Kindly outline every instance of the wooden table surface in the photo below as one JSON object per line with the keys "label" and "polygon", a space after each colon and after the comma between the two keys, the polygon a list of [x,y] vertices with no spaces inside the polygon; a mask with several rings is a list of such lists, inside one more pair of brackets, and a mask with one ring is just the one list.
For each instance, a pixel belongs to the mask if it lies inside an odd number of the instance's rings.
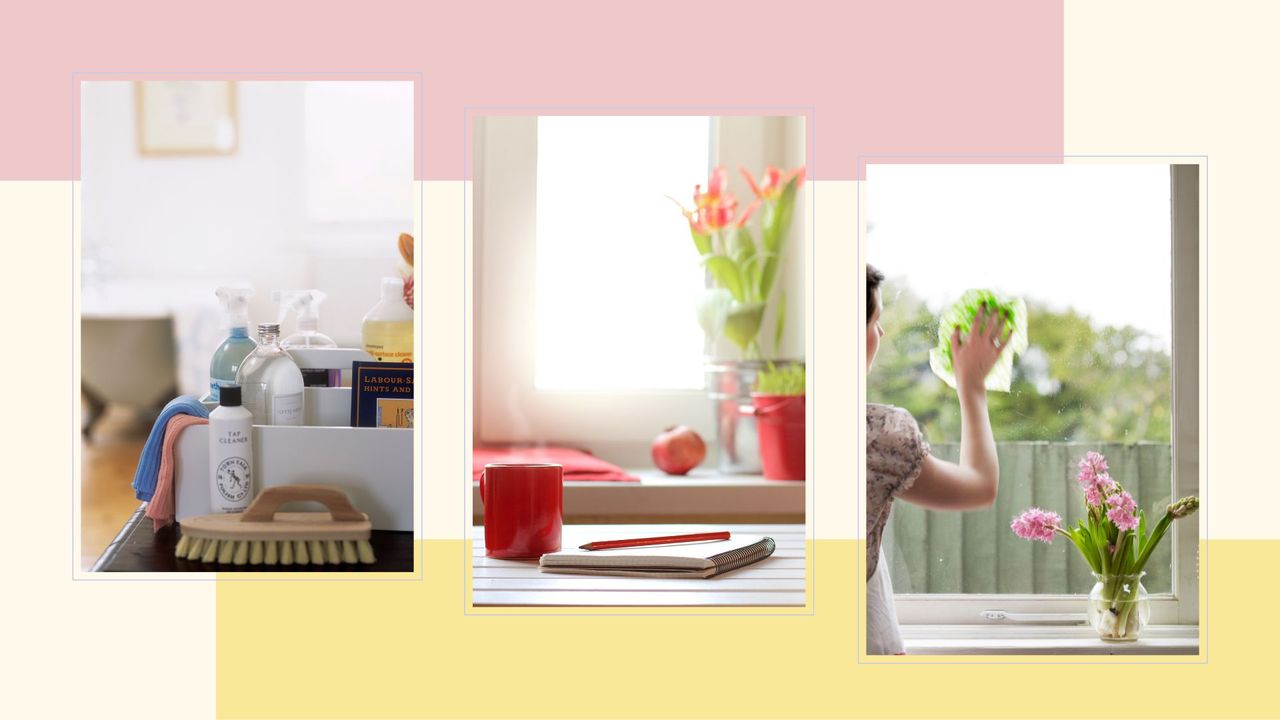
{"label": "wooden table surface", "polygon": [[413,532],[374,531],[370,540],[377,562],[370,565],[359,564],[347,565],[242,566],[210,564],[176,558],[174,554],[181,533],[172,525],[153,533],[153,521],[145,517],[143,507],[138,507],[92,569],[96,572],[323,572],[327,570],[343,572],[413,572],[414,549]]}
{"label": "wooden table surface", "polygon": [[779,606],[804,606],[806,589],[804,526],[800,524],[744,525],[565,525],[562,534],[562,547],[571,549],[590,541],[727,530],[735,534],[765,535],[776,541],[775,553],[763,561],[708,579],[615,577],[545,573],[538,569],[537,561],[518,561],[489,558],[485,556],[484,527],[473,526],[473,586],[472,601],[474,606],[700,606],[704,607]]}

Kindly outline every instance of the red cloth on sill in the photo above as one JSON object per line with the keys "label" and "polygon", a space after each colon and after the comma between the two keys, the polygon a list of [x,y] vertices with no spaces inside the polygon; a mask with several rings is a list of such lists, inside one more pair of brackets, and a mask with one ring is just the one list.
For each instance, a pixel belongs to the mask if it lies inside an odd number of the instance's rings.
{"label": "red cloth on sill", "polygon": [[580,450],[564,447],[544,446],[540,447],[473,448],[473,480],[478,481],[486,464],[495,463],[551,463],[563,465],[565,481],[593,481],[638,482],[639,478],[628,474],[618,467]]}

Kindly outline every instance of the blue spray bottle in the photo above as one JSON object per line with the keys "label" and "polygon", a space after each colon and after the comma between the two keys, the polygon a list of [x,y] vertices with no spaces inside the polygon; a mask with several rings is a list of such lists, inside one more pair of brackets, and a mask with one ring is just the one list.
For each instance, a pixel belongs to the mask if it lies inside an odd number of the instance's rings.
{"label": "blue spray bottle", "polygon": [[257,347],[257,343],[248,335],[248,302],[254,293],[253,289],[220,287],[215,292],[222,305],[230,331],[229,335],[213,354],[210,367],[210,400],[217,403],[220,398],[219,384],[235,383],[238,369],[245,358]]}

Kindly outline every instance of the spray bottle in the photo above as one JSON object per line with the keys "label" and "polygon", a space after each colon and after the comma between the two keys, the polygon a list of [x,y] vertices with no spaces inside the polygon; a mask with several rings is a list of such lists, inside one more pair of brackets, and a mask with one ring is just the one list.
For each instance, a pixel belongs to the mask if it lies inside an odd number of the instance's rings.
{"label": "spray bottle", "polygon": [[218,287],[216,294],[223,307],[224,314],[230,334],[213,354],[210,366],[210,400],[217,403],[220,398],[219,384],[236,382],[237,372],[244,359],[256,348],[257,344],[248,334],[248,302],[255,292],[249,288],[240,288]]}
{"label": "spray bottle", "polygon": [[[297,331],[287,337],[281,342],[281,346],[287,350],[297,348],[336,348],[337,344],[332,338],[318,331],[319,314],[318,310],[319,306],[327,296],[320,290],[273,291],[272,299],[280,305],[279,320],[282,326],[290,309],[297,315]],[[317,369],[300,366],[304,382],[307,387],[341,387],[341,370]]]}
{"label": "spray bottle", "polygon": [[273,291],[273,299],[280,307],[278,321],[283,324],[289,311],[293,311],[297,318],[297,331],[285,338],[280,344],[285,348],[295,347],[314,348],[334,348],[338,345],[332,338],[318,331],[319,313],[319,306],[328,296],[320,290],[311,290],[283,291]]}

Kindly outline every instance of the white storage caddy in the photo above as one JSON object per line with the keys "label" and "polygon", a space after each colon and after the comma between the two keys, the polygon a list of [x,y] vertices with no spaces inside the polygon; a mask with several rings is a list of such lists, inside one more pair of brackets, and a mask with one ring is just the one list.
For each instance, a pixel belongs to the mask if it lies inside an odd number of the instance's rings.
{"label": "white storage caddy", "polygon": [[[344,489],[356,507],[368,515],[375,530],[414,531],[413,429],[350,428],[350,388],[305,388],[303,426],[253,426],[253,467],[257,488],[295,483],[319,483]],[[187,428],[178,439],[175,475],[175,506],[178,523],[188,517],[211,513],[208,459],[208,426],[200,425]],[[373,359],[361,349],[289,349],[299,367],[349,370],[352,361]],[[297,510],[324,511],[323,505],[299,502]],[[204,400],[210,410],[217,406]]]}

